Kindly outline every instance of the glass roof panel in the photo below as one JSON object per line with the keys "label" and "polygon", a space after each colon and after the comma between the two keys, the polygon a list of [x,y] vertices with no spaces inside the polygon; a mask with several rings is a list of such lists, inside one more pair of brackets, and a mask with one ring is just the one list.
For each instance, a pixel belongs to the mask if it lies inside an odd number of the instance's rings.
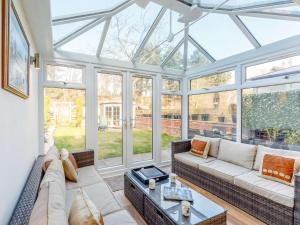
{"label": "glass roof panel", "polygon": [[[233,9],[248,8],[262,6],[266,5],[279,3],[283,1],[281,0],[230,0],[221,7],[221,8],[226,9]],[[199,4],[203,7],[215,7],[225,1],[223,0],[213,0],[215,1],[209,0],[201,0]],[[192,4],[194,0],[182,0],[190,4]]]}
{"label": "glass roof panel", "polygon": [[61,46],[59,49],[60,50],[78,53],[92,55],[96,55],[97,50],[100,38],[104,25],[104,23],[101,23],[90,30],[82,34],[71,41],[66,43],[66,44]]}
{"label": "glass roof panel", "polygon": [[205,65],[211,63],[194,45],[190,42],[188,42],[187,63],[187,68],[190,68],[197,65]]}
{"label": "glass roof panel", "polygon": [[236,25],[230,18],[229,16],[221,14],[211,14],[206,17],[202,19],[194,24],[190,26],[189,32],[192,37],[209,53],[217,60],[225,58],[240,53],[241,53],[254,48],[245,36]]}
{"label": "glass roof panel", "polygon": [[58,41],[67,35],[68,35],[75,31],[81,27],[91,22],[93,20],[83,20],[85,21],[73,22],[75,23],[70,23],[59,25],[57,25],[53,26],[52,32],[53,34],[53,41],[54,43]]}
{"label": "glass roof panel", "polygon": [[176,69],[183,70],[184,68],[184,45],[182,45],[174,54],[171,58],[166,64],[165,66],[168,68],[172,69]]}
{"label": "glass roof panel", "polygon": [[[139,61],[140,63],[145,64],[155,65],[159,65],[163,60],[174,48],[182,39],[184,35],[184,32],[181,32],[177,35],[176,35],[172,41],[166,41],[170,33],[170,10],[167,10],[163,16],[152,34],[140,56]],[[172,11],[172,32],[173,34],[179,31],[184,28],[183,24],[178,22],[179,13]]]}
{"label": "glass roof panel", "polygon": [[270,44],[271,43],[300,34],[300,22],[283,20],[275,19],[268,19],[262,18],[248,17],[242,16],[240,17],[244,23],[252,33],[262,45]]}
{"label": "glass roof panel", "polygon": [[85,13],[93,11],[102,11],[111,9],[125,2],[125,0],[71,0],[51,0],[51,11],[52,17],[66,16],[69,15],[81,13]]}
{"label": "glass roof panel", "polygon": [[104,44],[102,51],[101,56],[108,58],[118,59],[123,60],[130,60],[138,47],[139,43],[142,41],[162,7],[154,3],[150,2],[146,8],[141,8],[135,4],[129,7],[113,17],[111,21],[110,25]]}
{"label": "glass roof panel", "polygon": [[269,9],[263,10],[263,12],[266,12],[275,13],[289,15],[296,15],[300,16],[300,6],[288,6],[290,7],[285,7]]}

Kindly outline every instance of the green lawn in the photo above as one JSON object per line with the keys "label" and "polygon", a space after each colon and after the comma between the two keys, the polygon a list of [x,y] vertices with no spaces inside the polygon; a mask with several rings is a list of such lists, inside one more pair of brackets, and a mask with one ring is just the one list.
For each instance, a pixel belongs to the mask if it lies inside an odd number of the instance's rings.
{"label": "green lawn", "polygon": [[[122,156],[122,132],[116,129],[107,129],[98,132],[99,148],[99,159],[105,159],[109,158]],[[85,142],[84,129],[80,128],[70,127],[62,127],[57,129],[54,135],[56,146],[60,149],[64,148],[75,151],[77,150],[81,150],[85,148]],[[134,129],[133,134],[133,150],[134,154],[139,154],[151,152],[152,146],[152,131],[146,130]],[[166,150],[170,148],[170,144],[172,140],[178,139],[167,134],[162,134],[162,142],[161,149]]]}

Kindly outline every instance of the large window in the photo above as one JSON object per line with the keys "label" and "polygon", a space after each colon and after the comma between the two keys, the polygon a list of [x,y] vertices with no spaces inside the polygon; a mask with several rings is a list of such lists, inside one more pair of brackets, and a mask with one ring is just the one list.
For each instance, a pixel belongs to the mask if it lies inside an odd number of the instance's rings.
{"label": "large window", "polygon": [[300,144],[300,83],[295,83],[291,84],[288,84],[264,87],[245,89],[243,90],[242,101],[242,141],[246,143],[257,144],[261,144],[277,148],[281,148],[295,150],[299,150]]}
{"label": "large window", "polygon": [[220,137],[226,139],[232,140],[236,140],[236,117],[237,91],[226,91],[224,92],[220,92],[204,94],[194,95],[189,96],[189,137],[193,137],[196,133],[197,134],[213,137]]}
{"label": "large window", "polygon": [[181,139],[181,96],[177,95],[162,95],[161,100],[161,143],[162,157],[162,161],[167,161],[171,159],[171,142],[177,140]]}
{"label": "large window", "polygon": [[77,68],[64,66],[54,65],[47,65],[47,80],[50,81],[60,82],[73,83],[82,83],[83,81],[83,72],[81,68]]}
{"label": "large window", "polygon": [[85,91],[83,90],[68,89],[58,88],[44,88],[44,117],[45,143],[50,146],[55,144],[59,150],[65,148],[71,151],[84,150],[85,148]]}
{"label": "large window", "polygon": [[190,89],[193,90],[208,88],[224,85],[233,84],[235,83],[235,72],[233,71],[225,71],[227,72],[222,72],[198,78],[191,80],[190,87],[191,85]]}
{"label": "large window", "polygon": [[290,57],[272,61],[261,64],[256,65],[247,67],[246,70],[246,79],[249,80],[256,80],[260,79],[273,78],[279,76],[292,76],[299,75],[300,71],[300,56],[292,56],[294,57]]}

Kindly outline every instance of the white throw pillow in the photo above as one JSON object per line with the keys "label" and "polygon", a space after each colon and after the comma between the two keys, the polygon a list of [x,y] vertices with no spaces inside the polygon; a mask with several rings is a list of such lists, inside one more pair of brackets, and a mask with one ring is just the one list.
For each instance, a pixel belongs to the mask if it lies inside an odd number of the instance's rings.
{"label": "white throw pillow", "polygon": [[257,147],[254,145],[245,144],[226,140],[222,139],[220,143],[218,158],[220,160],[221,160],[235,164],[246,168],[251,169],[253,168],[253,165]]}

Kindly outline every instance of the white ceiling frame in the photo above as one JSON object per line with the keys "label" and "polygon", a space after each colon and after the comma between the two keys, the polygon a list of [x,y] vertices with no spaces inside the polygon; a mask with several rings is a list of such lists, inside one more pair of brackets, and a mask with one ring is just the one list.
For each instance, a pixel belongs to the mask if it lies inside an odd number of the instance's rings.
{"label": "white ceiling frame", "polygon": [[187,60],[188,54],[188,42],[189,32],[189,28],[188,23],[185,24],[184,37],[184,57],[183,55],[184,63],[184,71],[188,70],[187,69],[187,64],[188,58]]}
{"label": "white ceiling frame", "polygon": [[81,13],[76,14],[67,16],[56,17],[52,19],[52,26],[76,22],[84,20],[98,18],[106,16],[111,16],[125,9],[135,3],[134,2],[133,0],[127,0],[121,4],[109,10],[105,10]]}
{"label": "white ceiling frame", "polygon": [[283,0],[279,2],[271,2],[259,5],[245,6],[246,7],[233,8],[232,11],[237,12],[235,11],[243,12],[259,10],[271,9],[276,8],[282,7],[286,7],[295,5],[296,4],[292,1],[294,0]]}
{"label": "white ceiling frame", "polygon": [[182,38],[171,52],[167,55],[163,61],[160,66],[161,68],[165,68],[164,67],[166,64],[172,57],[177,51],[184,43],[185,39],[184,41],[184,38]]}
{"label": "white ceiling frame", "polygon": [[206,57],[209,61],[214,62],[216,61],[214,57],[207,52],[196,40],[189,35],[189,37],[188,38],[191,43]]}
{"label": "white ceiling frame", "polygon": [[229,15],[229,16],[232,20],[237,26],[246,37],[251,43],[255,48],[260,48],[261,46],[260,44],[255,37],[250,31],[247,27],[238,16],[233,15]]}
{"label": "white ceiling frame", "polygon": [[131,60],[133,62],[137,61],[136,60],[140,55],[146,45],[153,33],[155,29],[161,20],[167,10],[167,8],[163,7],[162,8],[158,14],[156,18],[150,28],[142,41],[139,46]]}
{"label": "white ceiling frame", "polygon": [[100,57],[101,52],[103,48],[104,42],[106,38],[110,24],[111,20],[111,17],[108,17],[106,21],[104,27],[102,31],[100,40],[98,46],[97,50],[96,57]]}
{"label": "white ceiling frame", "polygon": [[88,24],[81,27],[75,31],[68,35],[64,37],[55,43],[54,44],[54,49],[56,49],[65,44],[69,42],[77,37],[82,34],[88,31],[96,26],[101,23],[105,21],[107,19],[104,17],[95,20],[89,23]]}
{"label": "white ceiling frame", "polygon": [[123,5],[121,6],[123,7],[118,7],[114,10],[111,11],[107,16],[97,19],[73,32],[55,43],[54,44],[54,49],[56,49],[61,46],[72,40],[77,37],[83,33],[88,31],[99,24],[110,18],[118,13],[123,10],[127,8],[133,4],[133,2],[131,1],[127,1],[127,4]]}

